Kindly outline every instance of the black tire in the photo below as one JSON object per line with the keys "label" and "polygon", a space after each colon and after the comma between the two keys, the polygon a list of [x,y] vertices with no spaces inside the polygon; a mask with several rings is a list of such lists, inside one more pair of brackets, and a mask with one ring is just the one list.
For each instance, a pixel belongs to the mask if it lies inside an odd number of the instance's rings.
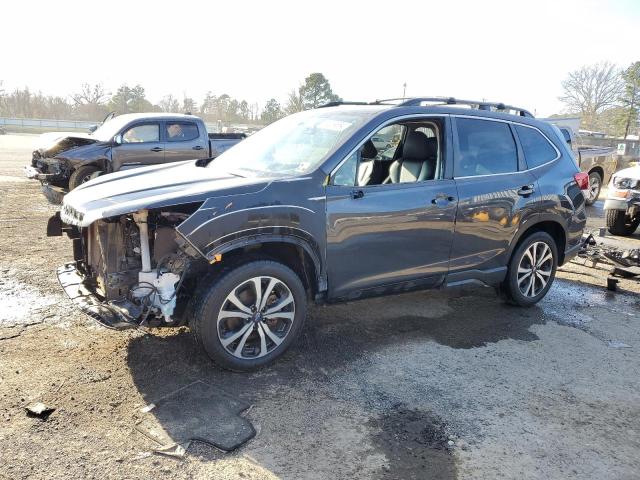
{"label": "black tire", "polygon": [[[233,267],[214,275],[210,275],[202,281],[192,300],[191,316],[189,325],[196,341],[216,364],[225,369],[242,372],[254,370],[270,363],[283,354],[299,336],[306,318],[307,298],[304,286],[299,276],[287,266],[272,260],[256,260]],[[293,317],[288,329],[278,345],[265,335],[267,346],[271,348],[266,354],[252,358],[244,358],[244,348],[263,351],[258,334],[260,329],[269,324],[269,320],[228,318],[220,326],[223,330],[228,321],[236,322],[237,328],[226,337],[232,337],[245,328],[251,329],[248,338],[240,349],[240,358],[231,351],[237,349],[244,335],[225,347],[222,342],[219,331],[219,316],[225,307],[225,312],[230,310],[228,297],[233,291],[239,297],[244,294],[241,289],[255,277],[265,277],[266,281],[263,285],[268,285],[270,277],[284,284],[293,299],[293,305],[294,311],[288,311]],[[267,296],[277,295],[274,288]]]}
{"label": "black tire", "polygon": [[99,168],[95,166],[82,166],[74,170],[69,179],[69,189],[70,191],[74,189],[80,185],[88,181],[96,172],[100,172]]}
{"label": "black tire", "polygon": [[602,186],[602,179],[601,175],[597,172],[590,172],[589,175],[589,187],[590,197],[586,199],[586,205],[589,206],[593,205],[598,199]]}
{"label": "black tire", "polygon": [[640,224],[640,217],[632,219],[628,216],[624,210],[606,210],[606,222],[609,232],[614,235],[623,236],[628,236],[632,235]]}
{"label": "black tire", "polygon": [[[509,262],[507,276],[502,285],[504,293],[508,302],[514,305],[526,307],[532,306],[541,300],[548,292],[554,280],[558,262],[558,254],[556,242],[548,233],[539,231],[529,235],[521,242],[513,253]],[[544,277],[541,273],[536,276],[535,269],[533,274],[535,282],[542,286],[542,278],[547,278],[547,283],[540,290],[536,292],[536,283],[531,290],[532,295],[528,295],[520,289],[518,278],[518,270],[523,261],[526,263],[525,255],[532,245],[542,243],[548,245],[552,258],[543,265],[547,268],[537,267],[538,272],[545,272]],[[525,277],[523,284],[524,289],[528,282]],[[549,273],[548,278],[546,275],[547,270]]]}

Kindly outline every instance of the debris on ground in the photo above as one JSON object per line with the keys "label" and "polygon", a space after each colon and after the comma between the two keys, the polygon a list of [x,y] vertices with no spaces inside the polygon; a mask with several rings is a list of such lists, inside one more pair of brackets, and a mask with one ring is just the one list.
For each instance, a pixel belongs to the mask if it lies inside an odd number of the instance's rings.
{"label": "debris on ground", "polygon": [[233,451],[255,436],[255,430],[252,424],[240,414],[248,410],[250,405],[221,391],[218,387],[200,381],[196,381],[140,409],[144,416],[134,425],[137,431],[161,446],[159,453],[167,455],[180,456],[184,454],[175,445],[184,445],[193,440],[204,442],[224,451]]}
{"label": "debris on ground", "polygon": [[[618,281],[615,277],[640,280],[640,260],[640,249],[622,249],[601,243],[597,242],[592,232],[584,237],[582,245],[577,257],[572,261],[595,269],[599,263],[612,267],[610,271],[610,275],[607,281],[607,289],[616,292]],[[579,263],[579,258],[585,261]],[[591,265],[587,265],[589,261]]]}
{"label": "debris on ground", "polygon": [[45,421],[56,409],[41,402],[35,402],[30,404],[25,407],[27,414],[27,416],[40,418]]}
{"label": "debris on ground", "polygon": [[183,444],[185,445],[179,444],[175,444],[162,447],[153,450],[153,453],[178,458],[183,458],[186,454],[186,452],[191,442],[190,441]]}

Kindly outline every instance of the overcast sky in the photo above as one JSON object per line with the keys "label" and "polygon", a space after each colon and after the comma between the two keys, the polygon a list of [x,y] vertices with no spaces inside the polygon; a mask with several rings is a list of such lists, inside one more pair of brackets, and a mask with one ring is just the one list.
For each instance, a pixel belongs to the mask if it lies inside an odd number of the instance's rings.
{"label": "overcast sky", "polygon": [[272,96],[284,103],[288,91],[298,86],[310,72],[322,72],[329,78],[335,93],[350,101],[402,96],[403,83],[407,82],[407,96],[431,95],[503,101],[530,109],[542,117],[560,111],[561,82],[568,72],[583,65],[608,60],[624,67],[640,58],[640,0],[598,1],[425,1],[256,1],[143,1],[97,0],[72,2],[62,0],[39,2],[20,0],[1,4],[0,77],[6,90],[24,86],[49,94],[68,95],[85,82],[102,82],[108,91],[114,91],[122,83],[143,85],[151,102],[169,93],[182,97],[185,93],[200,102],[207,90],[217,95],[224,93],[262,105]]}

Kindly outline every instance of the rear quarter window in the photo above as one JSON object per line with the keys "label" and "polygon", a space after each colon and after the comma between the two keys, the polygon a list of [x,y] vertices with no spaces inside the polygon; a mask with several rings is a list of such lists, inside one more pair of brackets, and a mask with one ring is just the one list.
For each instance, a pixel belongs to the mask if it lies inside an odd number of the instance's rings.
{"label": "rear quarter window", "polygon": [[515,128],[524,152],[525,158],[528,168],[534,168],[549,162],[557,158],[558,154],[556,150],[551,144],[547,138],[534,128],[525,127],[517,124]]}

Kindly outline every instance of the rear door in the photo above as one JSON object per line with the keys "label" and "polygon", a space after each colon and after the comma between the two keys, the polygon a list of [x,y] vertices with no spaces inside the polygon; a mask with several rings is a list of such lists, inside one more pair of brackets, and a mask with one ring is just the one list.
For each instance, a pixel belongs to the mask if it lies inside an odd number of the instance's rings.
{"label": "rear door", "polygon": [[204,127],[193,121],[183,120],[167,120],[164,124],[164,134],[165,162],[171,162],[194,159],[205,158],[209,155],[208,148],[208,137],[206,131],[199,131]]}
{"label": "rear door", "polygon": [[454,126],[454,176],[457,187],[459,199],[448,281],[464,280],[470,269],[472,276],[492,280],[492,276],[500,277],[506,270],[510,245],[517,231],[534,218],[540,196],[536,178],[527,168],[514,128],[509,122],[483,118],[459,116],[452,118]]}
{"label": "rear door", "polygon": [[116,171],[123,169],[161,163],[165,160],[163,143],[161,142],[160,131],[160,122],[141,122],[128,126],[122,133],[122,141],[120,145],[116,145],[112,150],[112,160],[113,170]]}

